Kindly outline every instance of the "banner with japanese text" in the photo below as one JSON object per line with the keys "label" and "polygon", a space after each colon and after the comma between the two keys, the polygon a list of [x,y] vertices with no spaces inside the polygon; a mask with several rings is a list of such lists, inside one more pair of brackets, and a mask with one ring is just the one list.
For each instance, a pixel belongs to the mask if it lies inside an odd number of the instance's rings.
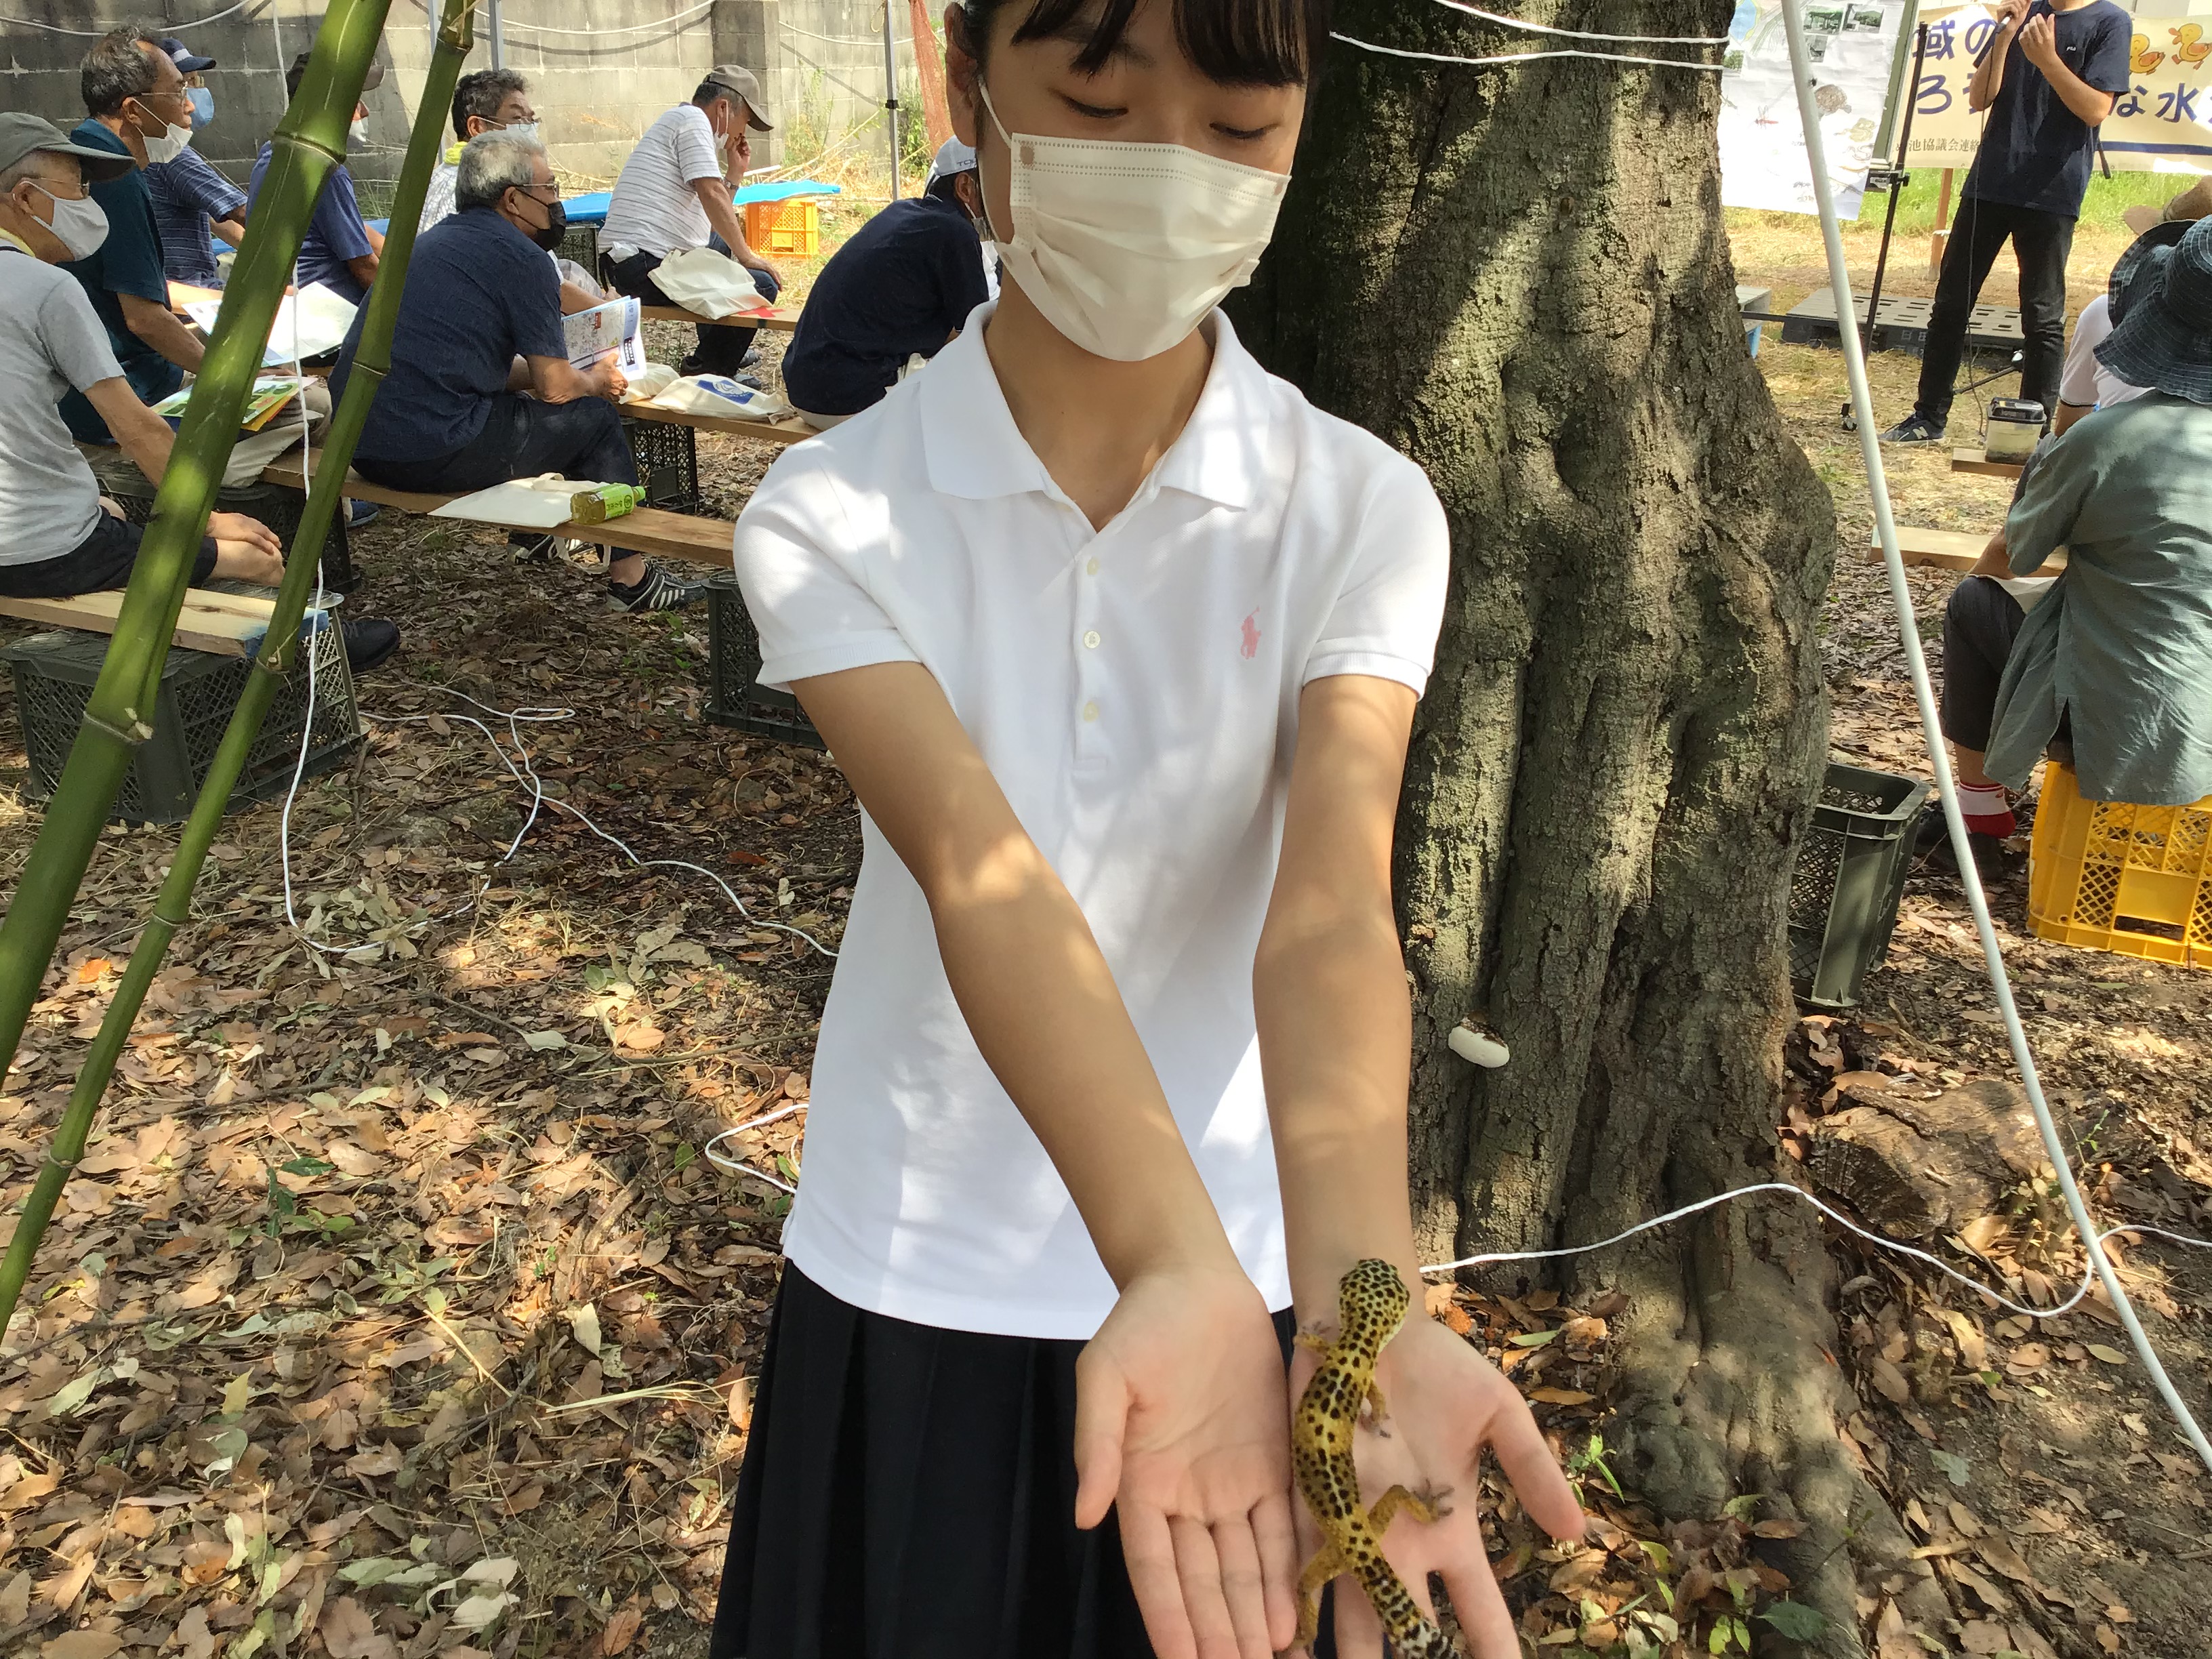
{"label": "banner with japanese text", "polygon": [[[2099,131],[2105,153],[2113,170],[2212,173],[2212,19],[2136,17],[2132,20],[2131,82]],[[1924,13],[1929,42],[1917,88],[1907,166],[1965,168],[1971,165],[1980,140],[1984,117],[1968,109],[1967,89],[1976,59],[1995,30],[1992,10],[1978,4]]]}

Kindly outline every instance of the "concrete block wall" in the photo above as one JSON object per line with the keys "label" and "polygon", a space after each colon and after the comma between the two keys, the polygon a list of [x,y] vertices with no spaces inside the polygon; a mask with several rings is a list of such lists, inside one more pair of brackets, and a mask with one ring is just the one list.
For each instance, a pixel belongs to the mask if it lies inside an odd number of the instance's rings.
{"label": "concrete block wall", "polygon": [[[579,188],[609,187],[643,127],[690,94],[716,62],[743,63],[758,74],[778,127],[754,143],[755,167],[782,164],[799,144],[832,144],[866,127],[838,153],[868,167],[883,156],[884,0],[713,0],[702,9],[697,0],[502,0],[504,62],[527,75],[556,167]],[[194,140],[202,154],[243,185],[258,149],[285,108],[282,70],[312,42],[325,0],[275,0],[255,15],[232,16],[185,33],[190,46],[220,63],[209,77],[218,106],[216,122]],[[52,28],[0,23],[0,108],[34,111],[67,129],[83,117],[76,70],[99,30],[136,21],[167,33],[161,13],[206,9],[187,0],[8,0],[8,15]],[[433,42],[426,0],[393,0],[380,54],[387,78],[368,99],[369,143],[349,163],[373,204],[397,175]],[[891,0],[902,100],[913,96],[915,71],[906,0]],[[483,3],[469,70],[490,66]]]}

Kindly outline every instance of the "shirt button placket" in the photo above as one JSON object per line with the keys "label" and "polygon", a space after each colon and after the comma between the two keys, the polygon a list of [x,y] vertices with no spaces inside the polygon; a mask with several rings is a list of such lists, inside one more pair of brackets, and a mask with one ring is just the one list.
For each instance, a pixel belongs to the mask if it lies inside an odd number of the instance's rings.
{"label": "shirt button placket", "polygon": [[1097,654],[1103,636],[1095,624],[1097,618],[1097,580],[1103,565],[1095,551],[1083,556],[1080,578],[1076,585],[1077,604],[1075,620],[1078,647],[1077,679],[1079,700],[1078,710],[1080,726],[1078,740],[1079,752],[1094,755],[1101,749],[1097,728],[1101,715],[1101,666]]}

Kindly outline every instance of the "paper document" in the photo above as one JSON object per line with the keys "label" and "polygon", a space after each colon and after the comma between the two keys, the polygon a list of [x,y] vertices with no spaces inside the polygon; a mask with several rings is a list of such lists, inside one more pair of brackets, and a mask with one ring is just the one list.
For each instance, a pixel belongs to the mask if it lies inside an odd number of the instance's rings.
{"label": "paper document", "polygon": [[[265,376],[258,377],[241,413],[240,426],[246,431],[258,431],[301,392],[301,380],[290,376]],[[197,380],[152,406],[154,412],[173,423],[180,420],[198,383]]]}
{"label": "paper document", "polygon": [[635,374],[647,366],[641,340],[640,301],[633,297],[619,297],[606,303],[562,318],[568,360],[578,369],[587,369],[611,356],[625,376]]}
{"label": "paper document", "polygon": [[[311,283],[296,294],[283,297],[273,322],[263,362],[266,367],[293,362],[295,337],[299,359],[304,362],[334,353],[342,345],[352,324],[357,307],[323,283]],[[218,299],[192,302],[185,307],[185,314],[206,334],[213,336],[222,301]]]}

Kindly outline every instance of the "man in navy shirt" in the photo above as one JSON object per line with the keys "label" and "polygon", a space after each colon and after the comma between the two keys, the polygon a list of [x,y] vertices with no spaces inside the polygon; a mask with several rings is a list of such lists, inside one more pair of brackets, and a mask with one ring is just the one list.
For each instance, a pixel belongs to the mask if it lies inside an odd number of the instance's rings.
{"label": "man in navy shirt", "polygon": [[1988,112],[1984,135],[1952,227],[1926,337],[1914,411],[1882,436],[1887,442],[1936,442],[1944,436],[1971,311],[1996,255],[2009,240],[2020,267],[2020,307],[2025,348],[2020,397],[2055,410],[2065,347],[2065,272],[2074,228],[2089,177],[2094,131],[2130,83],[2131,16],[2112,0],[2002,0],[1994,35],[1969,87],[1970,107]]}
{"label": "man in navy shirt", "polygon": [[[89,114],[70,135],[74,143],[129,160],[133,165],[114,178],[92,182],[89,191],[109,222],[108,237],[92,254],[66,267],[83,287],[106,330],[124,377],[142,402],[153,404],[179,389],[185,372],[198,370],[204,348],[169,307],[163,250],[143,173],[147,162],[173,160],[190,141],[191,111],[180,72],[153,38],[125,27],[102,37],[88,53],[81,71],[81,90]],[[104,445],[114,442],[106,423],[82,393],[72,389],[59,404],[72,434],[81,441]]]}
{"label": "man in navy shirt", "polygon": [[[320,283],[358,306],[374,278],[383,244],[383,235],[366,224],[360,212],[349,169],[341,162],[329,173],[301,242],[298,258],[299,278],[301,285]],[[264,141],[259,150],[248,185],[249,204],[257,197],[273,152],[273,141]],[[296,57],[285,76],[289,96],[295,96],[310,55],[304,52]],[[364,142],[368,113],[365,104],[356,104],[351,134],[356,143]],[[364,82],[364,93],[379,86],[383,77],[382,65],[372,62]]]}
{"label": "man in navy shirt", "polygon": [[[221,288],[225,281],[210,245],[211,230],[234,248],[242,240],[247,196],[191,146],[170,161],[146,167],[146,178],[162,244],[166,272],[171,279],[202,287]],[[216,66],[216,59],[192,53],[181,40],[165,36],[159,44],[181,74],[191,106],[195,140],[214,118],[214,97],[204,83],[204,71]]]}
{"label": "man in navy shirt", "polygon": [[[556,271],[548,255],[565,230],[557,185],[540,143],[499,131],[469,141],[458,164],[454,213],[421,235],[415,246],[396,319],[389,370],[377,392],[355,453],[354,465],[363,476],[391,488],[454,495],[550,471],[590,482],[636,483],[635,465],[615,405],[628,385],[611,360],[580,371],[568,358]],[[612,558],[608,594],[617,608],[635,611],[676,608],[697,598],[704,587],[673,579],[633,552]],[[341,398],[359,345],[365,311],[356,318],[331,380],[332,398]],[[519,532],[512,540],[535,547],[542,535]]]}
{"label": "man in navy shirt", "polygon": [[930,358],[951,339],[988,295],[976,220],[981,210],[974,150],[955,140],[945,146],[924,196],[894,202],[868,222],[836,252],[817,276],[782,364],[786,389],[799,413],[817,428],[832,425],[878,402],[913,357]]}

